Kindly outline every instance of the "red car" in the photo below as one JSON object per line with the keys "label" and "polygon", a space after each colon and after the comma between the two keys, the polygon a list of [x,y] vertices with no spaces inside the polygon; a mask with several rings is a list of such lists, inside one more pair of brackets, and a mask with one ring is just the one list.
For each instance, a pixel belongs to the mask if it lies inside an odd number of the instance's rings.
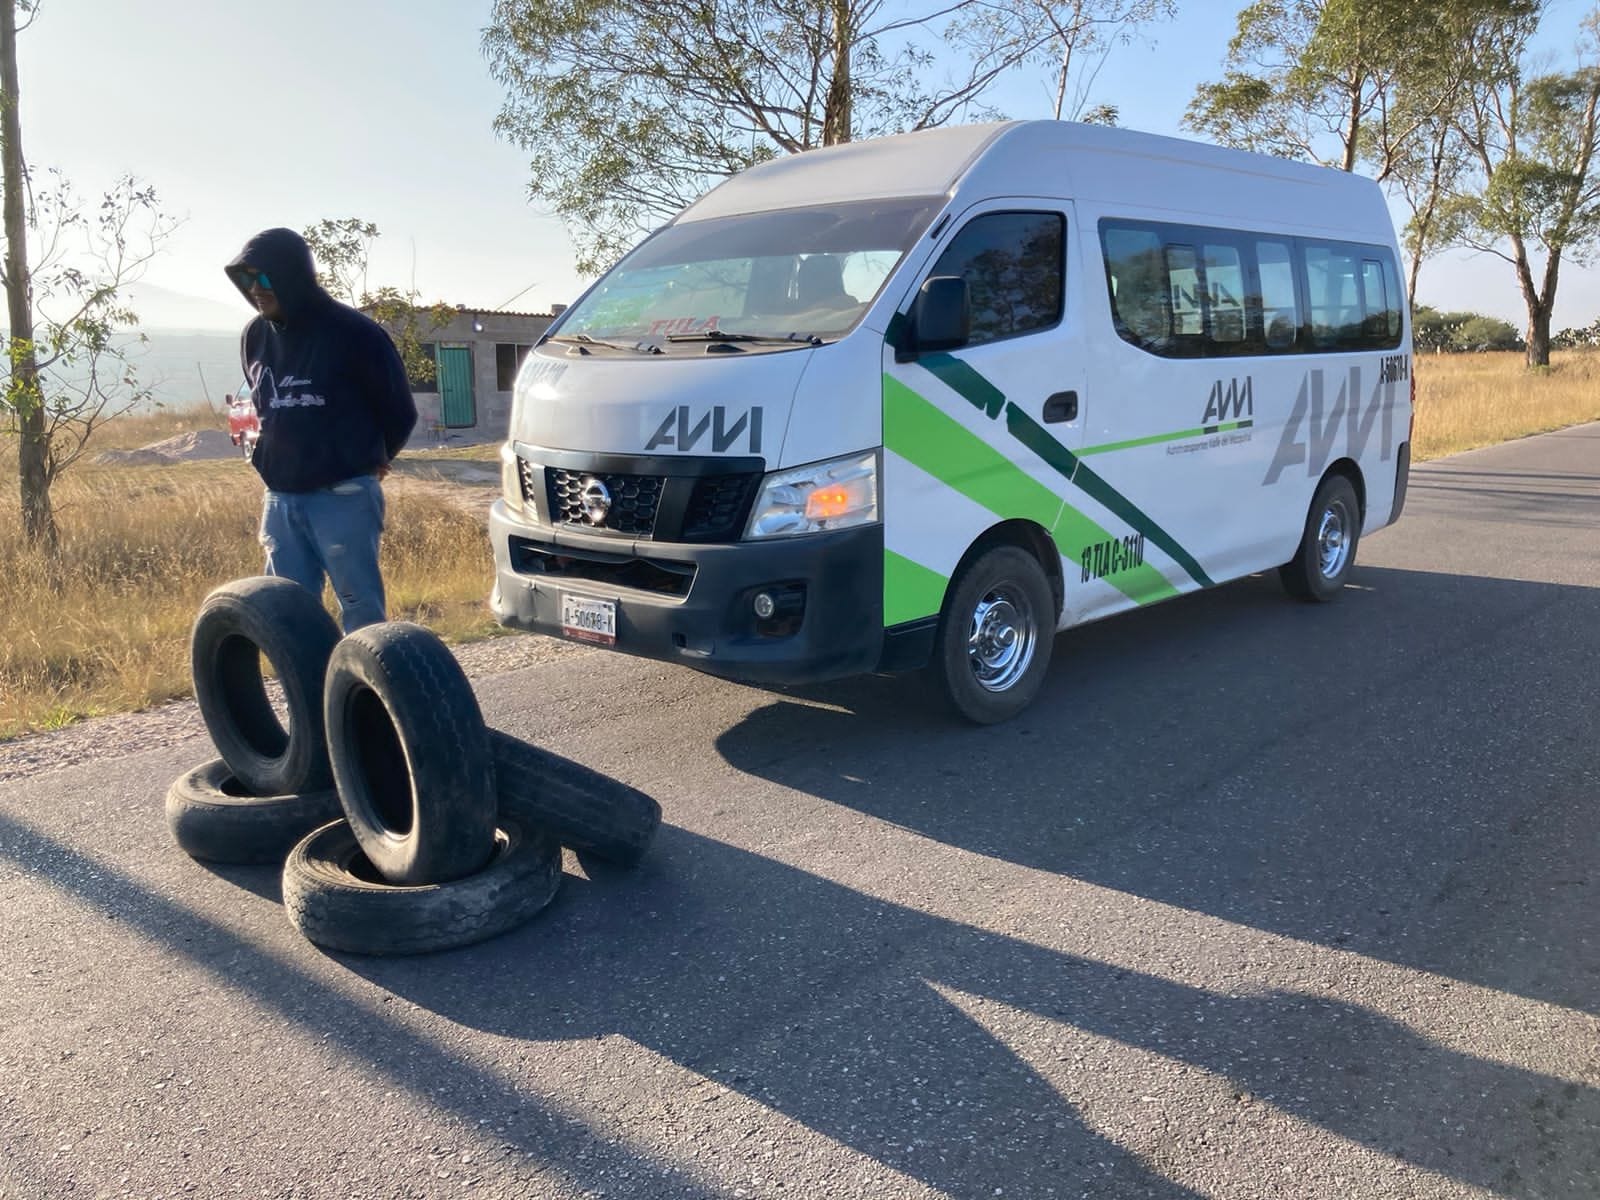
{"label": "red car", "polygon": [[240,446],[246,461],[250,459],[260,431],[259,415],[255,409],[250,384],[246,381],[241,386],[237,393],[226,397],[228,412],[228,427],[232,444]]}

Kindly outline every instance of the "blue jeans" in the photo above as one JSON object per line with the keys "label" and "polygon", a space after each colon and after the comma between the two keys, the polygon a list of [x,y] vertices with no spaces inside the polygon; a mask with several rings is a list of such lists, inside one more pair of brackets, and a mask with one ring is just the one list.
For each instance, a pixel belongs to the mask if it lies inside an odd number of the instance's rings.
{"label": "blue jeans", "polygon": [[266,491],[259,540],[266,553],[265,574],[290,579],[320,598],[325,573],[340,603],[344,633],[386,620],[384,587],[379,567],[379,542],[384,523],[385,502],[380,482],[373,476],[364,474],[315,491],[300,493]]}

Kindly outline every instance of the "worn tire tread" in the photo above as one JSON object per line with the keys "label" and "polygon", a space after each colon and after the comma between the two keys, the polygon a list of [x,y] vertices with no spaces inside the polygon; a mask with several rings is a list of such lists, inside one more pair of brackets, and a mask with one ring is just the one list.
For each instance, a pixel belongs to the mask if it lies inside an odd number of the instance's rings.
{"label": "worn tire tread", "polygon": [[628,867],[637,863],[649,848],[661,820],[661,806],[647,794],[599,772],[492,728],[489,734],[500,810],[548,831],[563,845]]}
{"label": "worn tire tread", "polygon": [[220,757],[201,764],[177,778],[166,793],[165,809],[168,825],[178,846],[192,857],[204,861],[231,864],[282,863],[294,844],[311,830],[340,816],[338,795],[331,788],[313,792],[268,796],[235,796],[224,790],[234,777]]}
{"label": "worn tire tread", "polygon": [[285,863],[282,882],[284,904],[291,923],[311,941],[330,950],[376,956],[423,954],[469,945],[509,931],[531,919],[553,900],[561,881],[561,849],[554,839],[511,818],[500,820],[495,855],[480,871],[445,884],[389,885],[366,882],[349,869],[361,850],[347,822],[338,820],[313,831],[292,848]]}

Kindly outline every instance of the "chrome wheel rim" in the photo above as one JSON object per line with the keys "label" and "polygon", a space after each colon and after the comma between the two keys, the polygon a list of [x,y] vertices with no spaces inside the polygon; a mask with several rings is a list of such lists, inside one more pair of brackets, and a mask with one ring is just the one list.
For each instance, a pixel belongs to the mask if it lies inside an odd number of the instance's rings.
{"label": "chrome wheel rim", "polygon": [[968,642],[968,661],[975,680],[986,691],[999,694],[1014,686],[1027,670],[1035,654],[1038,636],[1034,614],[1025,592],[1014,583],[1004,582],[990,587],[978,602],[972,614]]}
{"label": "chrome wheel rim", "polygon": [[1335,500],[1325,509],[1320,520],[1317,541],[1320,572],[1324,579],[1332,580],[1340,575],[1348,562],[1350,553],[1349,533],[1351,526],[1349,512],[1343,500]]}

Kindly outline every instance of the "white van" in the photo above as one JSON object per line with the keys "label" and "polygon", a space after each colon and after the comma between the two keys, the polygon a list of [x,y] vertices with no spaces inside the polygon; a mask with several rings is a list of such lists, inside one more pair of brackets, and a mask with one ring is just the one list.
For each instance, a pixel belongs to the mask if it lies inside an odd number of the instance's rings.
{"label": "white van", "polygon": [[982,723],[1023,709],[1042,683],[1056,631],[1274,567],[1296,597],[1332,600],[1348,577],[1360,536],[1397,519],[1406,493],[1412,404],[1410,334],[1392,222],[1377,185],[1346,173],[1113,128],[1043,120],[939,129],[813,151],[757,166],[721,184],[632,251],[559,318],[519,370],[504,463],[504,495],[490,515],[498,575],[491,604],[504,625],[587,641],[753,683],[792,683],[929,666],[959,713]]}

